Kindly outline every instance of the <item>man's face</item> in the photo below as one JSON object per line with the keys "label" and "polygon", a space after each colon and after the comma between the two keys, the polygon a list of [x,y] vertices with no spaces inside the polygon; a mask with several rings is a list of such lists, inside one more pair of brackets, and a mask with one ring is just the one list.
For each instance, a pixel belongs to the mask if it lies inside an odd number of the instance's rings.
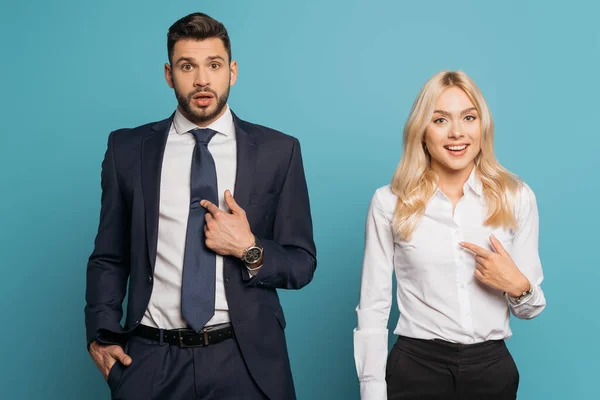
{"label": "man's face", "polygon": [[236,61],[230,62],[227,51],[220,38],[210,38],[205,40],[183,39],[176,42],[173,49],[172,64],[165,64],[165,77],[170,87],[174,89],[179,105],[179,111],[189,120],[199,126],[206,126],[218,119],[224,112],[229,95],[230,87],[234,85],[237,77],[237,65]]}

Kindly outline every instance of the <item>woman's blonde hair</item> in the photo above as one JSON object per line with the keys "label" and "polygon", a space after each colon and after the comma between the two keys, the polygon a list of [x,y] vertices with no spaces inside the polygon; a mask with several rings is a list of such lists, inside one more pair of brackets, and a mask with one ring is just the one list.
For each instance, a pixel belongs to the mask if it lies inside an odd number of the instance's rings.
{"label": "woman's blonde hair", "polygon": [[427,203],[437,188],[437,176],[430,166],[430,156],[423,144],[425,131],[432,118],[437,99],[446,88],[457,87],[463,90],[477,109],[481,126],[481,150],[475,159],[475,172],[481,183],[488,210],[484,224],[495,227],[516,228],[517,224],[513,211],[515,201],[514,196],[520,184],[518,178],[502,167],[494,156],[493,145],[494,126],[492,116],[483,96],[473,81],[463,71],[442,71],[430,78],[422,88],[413,105],[403,133],[403,150],[401,160],[394,174],[391,184],[391,189],[398,198],[393,219],[394,230],[403,240],[409,240],[426,207]]}

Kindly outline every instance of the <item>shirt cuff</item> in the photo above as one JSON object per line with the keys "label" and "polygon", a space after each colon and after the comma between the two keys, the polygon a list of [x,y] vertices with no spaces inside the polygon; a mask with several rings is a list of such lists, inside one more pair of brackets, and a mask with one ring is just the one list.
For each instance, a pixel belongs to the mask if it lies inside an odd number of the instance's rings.
{"label": "shirt cuff", "polygon": [[360,382],[360,396],[361,400],[387,400],[387,386],[386,382],[377,381],[373,380],[374,381],[364,381]]}
{"label": "shirt cuff", "polygon": [[513,298],[507,294],[506,296],[508,300],[513,307],[517,307],[521,305],[525,304],[531,300],[534,296],[536,292],[536,287],[532,285],[532,292],[523,297],[519,300],[517,300]]}
{"label": "shirt cuff", "polygon": [[258,273],[260,269],[263,265],[262,263],[261,265],[253,269],[252,269],[247,266],[246,267],[250,276],[250,277],[254,277]]}
{"label": "shirt cuff", "polygon": [[356,368],[360,384],[361,400],[387,400],[387,385],[385,379],[386,367],[386,363],[388,355],[388,329],[366,329],[360,330],[354,329],[354,352]]}

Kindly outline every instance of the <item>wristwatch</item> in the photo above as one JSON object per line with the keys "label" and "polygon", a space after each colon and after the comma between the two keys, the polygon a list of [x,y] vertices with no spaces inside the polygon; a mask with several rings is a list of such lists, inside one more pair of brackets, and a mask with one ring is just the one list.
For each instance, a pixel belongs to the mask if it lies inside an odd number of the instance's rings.
{"label": "wristwatch", "polygon": [[255,243],[251,246],[246,249],[243,254],[241,258],[242,262],[243,262],[247,265],[251,265],[257,263],[261,258],[263,254],[263,247],[255,236]]}
{"label": "wristwatch", "polygon": [[516,297],[509,296],[512,300],[518,303],[520,303],[523,298],[533,293],[533,285],[529,284],[529,286],[528,290],[524,291],[520,296]]}

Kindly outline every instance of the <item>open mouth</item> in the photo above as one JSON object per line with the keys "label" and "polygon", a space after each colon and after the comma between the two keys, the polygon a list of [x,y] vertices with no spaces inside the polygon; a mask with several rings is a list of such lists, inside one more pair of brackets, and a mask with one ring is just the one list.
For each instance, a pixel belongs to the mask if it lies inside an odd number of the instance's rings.
{"label": "open mouth", "polygon": [[456,145],[447,145],[443,147],[447,150],[448,150],[451,155],[456,156],[461,156],[465,154],[469,145],[467,144],[458,144]]}
{"label": "open mouth", "polygon": [[214,95],[210,93],[206,93],[205,92],[197,94],[192,98],[195,104],[201,107],[204,107],[210,105],[210,104],[214,98]]}
{"label": "open mouth", "polygon": [[202,92],[193,96],[194,99],[198,99],[213,98],[214,96],[213,94],[206,92]]}

